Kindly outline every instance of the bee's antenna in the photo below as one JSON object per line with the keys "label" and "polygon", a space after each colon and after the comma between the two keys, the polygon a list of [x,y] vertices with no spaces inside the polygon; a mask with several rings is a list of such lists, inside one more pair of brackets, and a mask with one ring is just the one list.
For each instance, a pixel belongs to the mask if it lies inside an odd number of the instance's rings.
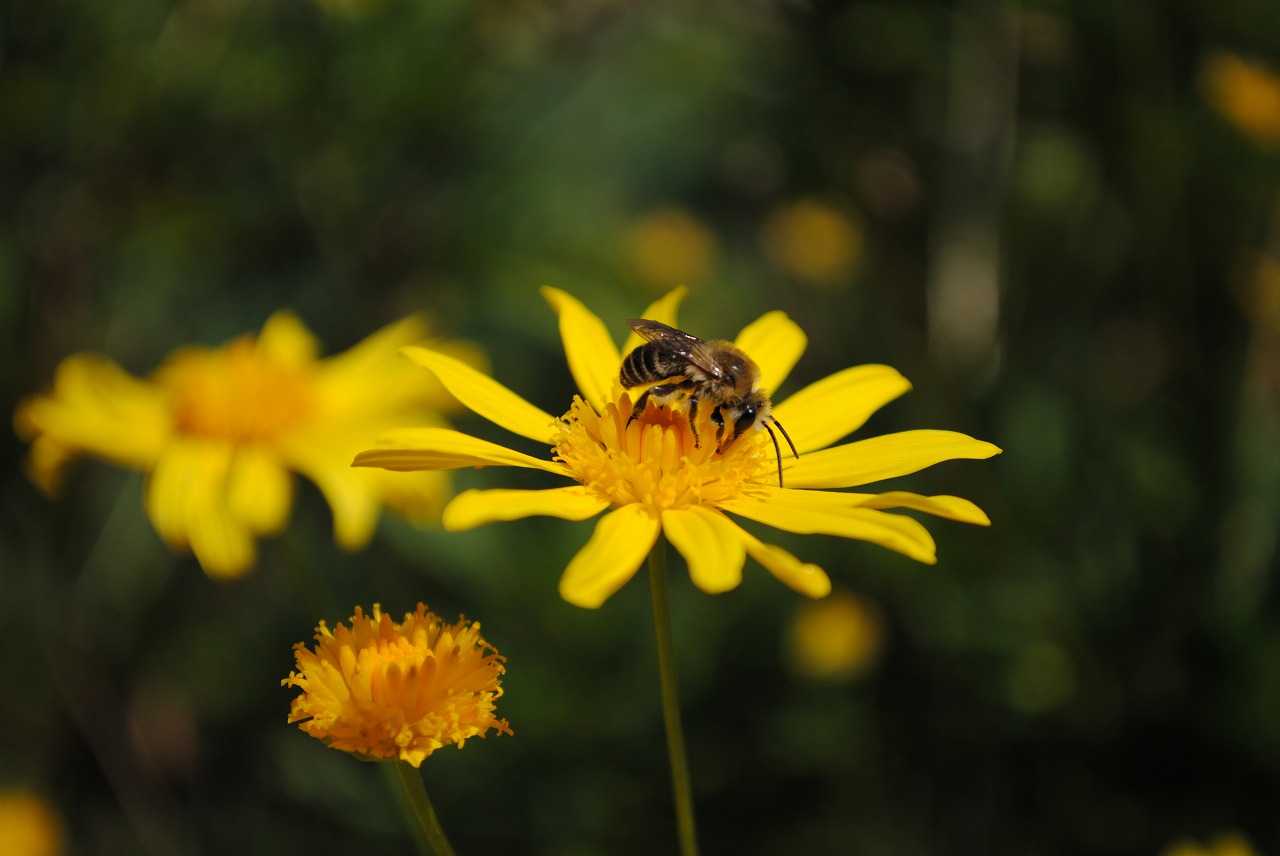
{"label": "bee's antenna", "polygon": [[780,446],[772,429],[770,424],[775,425],[782,434],[794,456],[798,459],[799,455],[797,450],[792,440],[781,423],[771,417],[766,421],[761,421],[763,426],[769,434],[775,448],[775,454],[777,462],[778,472],[779,487],[783,487],[783,481]]}
{"label": "bee's antenna", "polygon": [[779,429],[786,440],[795,458],[798,459],[799,455],[797,450],[791,438],[781,423],[774,418],[770,417],[770,421]]}

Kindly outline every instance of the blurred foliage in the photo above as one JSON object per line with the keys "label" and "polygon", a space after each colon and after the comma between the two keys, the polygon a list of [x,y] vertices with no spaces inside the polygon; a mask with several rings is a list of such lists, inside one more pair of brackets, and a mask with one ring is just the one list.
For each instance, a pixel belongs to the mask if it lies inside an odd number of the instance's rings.
{"label": "blurred foliage", "polygon": [[[431,312],[437,329],[482,343],[502,381],[551,412],[563,412],[572,386],[539,284],[570,290],[623,332],[624,321],[679,278],[692,287],[681,325],[704,336],[729,336],[766,309],[783,308],[810,333],[810,348],[783,394],[849,364],[884,361],[903,370],[917,389],[873,418],[869,433],[925,426],[962,430],[1006,449],[993,463],[952,462],[897,486],[969,496],[992,514],[991,530],[935,524],[941,564],[930,569],[867,545],[814,537],[780,542],[828,571],[877,617],[877,654],[863,669],[823,678],[796,666],[790,626],[804,604],[756,567],[734,593],[708,598],[676,574],[673,612],[701,834],[707,853],[1149,854],[1233,835],[1264,853],[1280,852],[1273,797],[1280,784],[1280,603],[1274,583],[1280,498],[1280,149],[1280,6],[1270,0],[789,2],[305,0],[9,0],[0,7],[0,380],[5,406],[48,383],[58,359],[77,350],[99,350],[141,375],[182,342],[221,342],[292,306],[334,353],[410,310]],[[534,519],[456,535],[386,522],[373,548],[351,556],[332,549],[327,506],[304,484],[287,534],[266,544],[256,574],[220,585],[162,546],[142,514],[140,477],[88,461],[50,501],[23,477],[23,445],[9,435],[0,490],[1,788],[41,794],[61,817],[69,853],[221,853],[407,850],[405,827],[378,769],[322,747],[286,723],[291,645],[362,604],[475,618],[509,662],[501,709],[516,734],[434,754],[422,772],[460,853],[670,853],[674,839],[647,594],[638,580],[594,613],[560,602],[554,583],[590,525]],[[460,474],[462,486],[496,483],[485,471]]]}

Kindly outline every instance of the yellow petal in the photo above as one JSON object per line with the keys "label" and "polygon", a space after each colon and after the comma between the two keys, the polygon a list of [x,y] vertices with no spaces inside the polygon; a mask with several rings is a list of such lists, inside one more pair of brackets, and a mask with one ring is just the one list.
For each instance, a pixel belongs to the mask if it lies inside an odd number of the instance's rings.
{"label": "yellow petal", "polygon": [[164,540],[175,548],[189,547],[207,574],[214,577],[225,578],[239,576],[251,568],[256,559],[256,549],[252,532],[236,519],[227,500],[227,478],[233,450],[229,444],[194,440],[173,442],[157,462],[148,482],[146,493],[146,505],[149,516]]}
{"label": "yellow petal", "polygon": [[373,476],[374,488],[384,506],[393,510],[413,524],[420,526],[438,522],[446,502],[452,495],[452,483],[449,473],[440,471],[399,472],[377,469],[356,469],[349,470]]}
{"label": "yellow petal", "polygon": [[256,543],[251,532],[234,518],[228,505],[211,493],[207,506],[202,504],[197,512],[194,508],[190,523],[190,547],[205,573],[214,578],[225,579],[240,577],[250,570],[256,561]]}
{"label": "yellow petal", "polygon": [[68,463],[78,455],[77,450],[42,436],[35,439],[31,444],[25,467],[28,477],[43,491],[49,495],[56,495],[61,488],[64,471]]}
{"label": "yellow petal", "polygon": [[196,474],[202,470],[197,460],[206,444],[183,440],[177,440],[169,444],[148,475],[144,497],[146,511],[161,538],[173,548],[186,548],[189,544],[187,525],[187,509],[191,504],[190,493],[195,490]]}
{"label": "yellow petal", "polygon": [[902,491],[895,491],[878,494],[784,488],[779,488],[769,485],[753,485],[750,492],[751,496],[766,504],[783,505],[799,509],[838,510],[858,507],[872,509],[909,508],[944,518],[979,525],[989,525],[990,521],[984,512],[969,500],[947,495],[928,496]]}
{"label": "yellow petal", "polygon": [[[679,286],[670,291],[662,297],[650,304],[639,317],[660,322],[669,326],[678,327],[677,320],[679,305],[687,294],[687,287]],[[621,353],[624,356],[646,341],[632,330],[626,338]]]}
{"label": "yellow petal", "polygon": [[866,508],[832,509],[804,508],[742,497],[721,504],[721,509],[776,528],[800,534],[826,534],[872,542],[901,553],[919,561],[931,564],[936,562],[936,547],[928,531],[918,522],[911,518]]}
{"label": "yellow petal", "polygon": [[433,372],[443,385],[462,403],[477,414],[518,435],[550,444],[554,433],[554,417],[515,394],[493,379],[451,356],[422,347],[410,346],[400,350],[407,358]]}
{"label": "yellow petal", "polygon": [[590,540],[570,562],[561,579],[559,589],[561,596],[568,602],[587,608],[597,608],[634,575],[656,542],[661,526],[659,518],[639,504],[629,504],[617,508],[600,519]]}
{"label": "yellow petal", "polygon": [[[344,549],[353,550],[364,546],[372,538],[380,512],[377,478],[371,478],[373,472],[344,465],[346,458],[335,444],[317,444],[293,451],[290,464],[319,488],[331,509],[335,541]],[[396,473],[403,476],[409,473]]]}
{"label": "yellow petal", "polygon": [[894,369],[888,366],[871,364],[851,367],[811,384],[775,406],[772,413],[784,427],[801,453],[822,449],[847,436],[862,426],[869,417],[885,404],[910,390],[911,383]]}
{"label": "yellow petal", "polygon": [[542,287],[541,292],[558,316],[560,333],[569,368],[584,399],[599,412],[610,397],[612,386],[618,374],[621,357],[606,325],[582,303],[564,291],[550,287]]}
{"label": "yellow petal", "polygon": [[292,499],[292,479],[288,470],[282,466],[278,457],[259,446],[245,445],[238,448],[233,455],[227,477],[227,501],[234,517],[254,533],[278,532],[286,523]]}
{"label": "yellow petal", "polygon": [[603,511],[610,504],[594,492],[580,485],[544,490],[468,490],[455,497],[443,513],[443,526],[450,531],[462,531],[492,522],[513,520],[531,516],[549,516],[571,520],[585,520]]}
{"label": "yellow petal", "polygon": [[861,506],[875,509],[906,508],[925,512],[936,516],[961,522],[985,526],[990,525],[990,519],[978,506],[966,499],[948,495],[925,496],[908,492],[894,491],[870,496]]}
{"label": "yellow petal", "polygon": [[807,337],[797,324],[781,311],[773,311],[765,314],[742,330],[735,340],[735,344],[756,362],[761,371],[761,387],[771,395],[777,391],[803,353],[807,345]]}
{"label": "yellow petal", "polygon": [[803,509],[812,508],[821,511],[839,511],[846,508],[907,508],[964,523],[975,523],[979,526],[990,526],[991,522],[983,511],[967,499],[962,499],[957,496],[925,496],[896,489],[882,494],[854,494],[841,490],[795,490],[790,487],[775,487],[771,485],[753,485],[749,494],[760,502]]}
{"label": "yellow petal", "polygon": [[662,513],[662,528],[674,547],[685,557],[691,578],[695,585],[706,593],[716,594],[730,590],[740,585],[746,549],[738,526],[717,511],[701,506],[691,506],[683,509],[667,510]]}
{"label": "yellow petal", "polygon": [[553,461],[539,459],[451,429],[426,427],[402,429],[380,435],[376,441],[376,448],[363,451],[356,455],[352,466],[375,467],[399,471],[448,469],[496,465],[534,468],[561,475],[567,475],[563,465]]}
{"label": "yellow petal", "polygon": [[320,351],[319,342],[294,313],[287,310],[281,310],[272,314],[264,325],[257,342],[258,348],[268,354],[278,363],[295,366],[305,365],[315,361]]}
{"label": "yellow petal", "polygon": [[753,537],[744,530],[739,529],[739,536],[743,541],[748,554],[768,570],[785,585],[800,593],[815,599],[825,597],[832,589],[831,580],[822,568],[814,564],[802,562],[786,551],[774,545],[766,544]]}
{"label": "yellow petal", "polygon": [[835,488],[856,486],[912,473],[946,460],[988,458],[1000,452],[998,447],[957,432],[921,429],[880,436],[803,455],[799,460],[790,459],[784,460],[784,479],[787,486],[799,488]]}
{"label": "yellow petal", "polygon": [[[51,391],[45,395],[32,396],[19,403],[14,415],[14,427],[19,435],[33,440],[43,438],[60,448],[62,455],[45,455],[44,465],[63,464],[75,454],[89,453],[125,466],[146,469],[160,456],[173,430],[173,421],[166,393],[155,384],[130,375],[113,362],[97,355],[77,354],[64,359],[57,368]],[[57,481],[57,472],[43,473],[51,484]]]}

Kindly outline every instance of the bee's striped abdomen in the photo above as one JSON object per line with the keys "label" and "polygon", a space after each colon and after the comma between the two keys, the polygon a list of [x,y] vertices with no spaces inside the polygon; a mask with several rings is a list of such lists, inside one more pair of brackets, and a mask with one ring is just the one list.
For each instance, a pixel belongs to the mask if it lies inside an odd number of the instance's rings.
{"label": "bee's striped abdomen", "polygon": [[658,349],[648,343],[632,350],[623,361],[620,373],[620,380],[624,388],[630,388],[662,380],[670,376],[662,362]]}

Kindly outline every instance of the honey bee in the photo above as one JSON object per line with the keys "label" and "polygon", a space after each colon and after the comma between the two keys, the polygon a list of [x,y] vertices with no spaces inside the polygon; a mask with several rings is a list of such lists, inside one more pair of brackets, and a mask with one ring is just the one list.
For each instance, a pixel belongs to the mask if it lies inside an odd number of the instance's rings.
{"label": "honey bee", "polygon": [[651,398],[661,407],[670,402],[684,401],[688,402],[688,418],[696,446],[700,445],[697,424],[698,409],[710,407],[709,420],[716,428],[716,449],[722,453],[739,437],[754,427],[763,427],[769,434],[775,448],[780,488],[782,484],[781,450],[772,426],[779,430],[797,459],[798,451],[784,428],[771,414],[771,403],[767,394],[759,388],[760,370],[747,354],[726,340],[706,341],[657,321],[631,318],[627,324],[647,342],[628,353],[619,372],[622,386],[629,389],[648,384],[654,384],[642,393],[634,405],[628,424],[642,412]]}

